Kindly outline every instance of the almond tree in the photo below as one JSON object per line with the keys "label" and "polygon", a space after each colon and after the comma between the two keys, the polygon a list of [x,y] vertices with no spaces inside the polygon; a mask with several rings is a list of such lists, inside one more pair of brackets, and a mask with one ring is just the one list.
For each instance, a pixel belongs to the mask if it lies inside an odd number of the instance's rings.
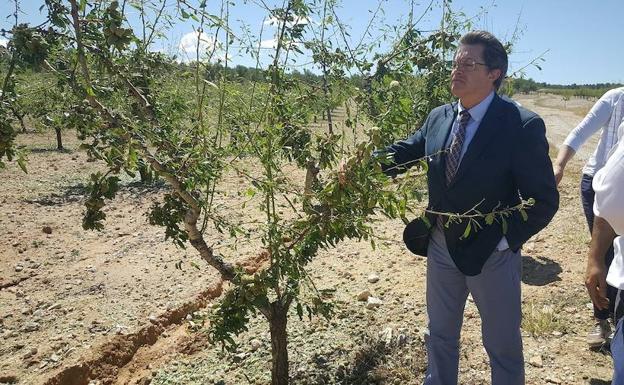
{"label": "almond tree", "polygon": [[[91,174],[83,228],[101,230],[106,219],[105,204],[116,196],[123,174],[134,176],[136,172],[153,172],[169,186],[148,213],[149,223],[164,227],[166,237],[180,247],[191,246],[230,286],[210,318],[210,336],[228,347],[235,346],[234,336],[245,330],[250,317],[259,313],[268,320],[271,337],[272,385],[288,384],[288,342],[286,330],[290,308],[300,316],[331,316],[332,308],[310,278],[305,266],[320,252],[347,238],[374,240],[371,227],[378,214],[406,220],[410,210],[408,202],[420,196],[422,168],[392,185],[382,173],[380,163],[388,161],[384,156],[374,157],[372,152],[421,123],[425,107],[414,109],[410,99],[425,103],[429,94],[444,100],[448,73],[445,50],[452,47],[452,35],[446,31],[424,37],[411,25],[388,54],[370,60],[370,47],[350,47],[345,27],[335,13],[335,2],[322,0],[289,0],[281,7],[265,9],[268,18],[277,21],[276,46],[266,69],[260,65],[259,41],[237,35],[230,26],[230,1],[222,2],[219,15],[209,12],[207,2],[179,0],[173,13],[167,13],[166,0],[134,1],[45,0],[49,23],[40,27],[15,26],[11,41],[12,57],[42,68],[70,91],[77,100],[68,117],[70,125],[77,128],[89,155],[106,163],[108,172]],[[166,24],[193,20],[198,34],[196,59],[182,65],[150,49]],[[353,146],[346,139],[347,132],[329,119],[327,130],[310,130],[310,119],[321,109],[330,117],[332,108],[341,102],[350,105],[358,101],[377,126],[361,132],[356,117],[349,117]],[[247,44],[266,80],[242,84],[226,77],[232,43]],[[261,210],[263,219],[239,218],[240,212],[219,202],[217,194],[231,172],[241,176],[247,181],[238,191]],[[308,84],[287,73],[291,57],[307,49],[321,72],[319,84]],[[217,240],[225,238],[242,243],[255,236],[261,240],[257,252],[238,265],[235,251],[210,246]],[[12,158],[14,134],[11,124],[0,118],[0,157]],[[131,27],[127,17],[130,7],[139,11],[140,27]],[[358,89],[349,77],[354,68],[365,84]],[[212,33],[212,45],[203,48],[204,31]],[[225,54],[218,67],[209,63],[219,52]],[[5,107],[8,93],[3,92],[0,117],[6,116]],[[300,22],[314,17],[323,21],[315,26]]]}

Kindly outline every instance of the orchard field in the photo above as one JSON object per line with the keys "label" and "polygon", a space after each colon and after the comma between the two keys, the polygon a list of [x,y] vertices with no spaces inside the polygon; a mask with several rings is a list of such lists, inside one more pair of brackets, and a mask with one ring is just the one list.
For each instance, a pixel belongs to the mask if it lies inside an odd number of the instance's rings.
{"label": "orchard field", "polygon": [[[67,153],[54,151],[54,134],[29,133],[18,136],[18,143],[31,149],[28,175],[13,165],[2,171],[0,218],[1,244],[0,274],[1,378],[17,378],[19,384],[60,383],[49,380],[77,363],[89,361],[92,366],[100,366],[101,383],[130,384],[241,384],[270,382],[270,340],[263,322],[252,318],[250,330],[240,335],[238,350],[229,353],[210,343],[199,327],[200,319],[191,314],[139,342],[140,348],[128,364],[116,366],[102,362],[107,350],[127,349],[133,334],[186,303],[200,303],[197,295],[219,280],[213,271],[191,267],[190,262],[203,263],[192,250],[180,250],[164,241],[163,230],[146,224],[144,209],[167,188],[161,185],[146,187],[130,180],[124,181],[120,196],[107,210],[110,219],[102,233],[85,232],[80,226],[88,174],[99,166],[89,161],[73,136],[67,135]],[[425,261],[410,254],[400,243],[402,221],[383,219],[374,226],[385,240],[373,251],[368,242],[347,241],[331,251],[321,253],[309,266],[319,289],[336,289],[332,298],[336,303],[336,314],[329,322],[322,318],[300,321],[294,316],[289,327],[293,384],[419,384],[425,365],[422,336],[425,325],[424,289]],[[588,150],[575,157],[561,185],[561,208],[551,224],[523,248],[524,338],[528,384],[608,384],[612,364],[607,354],[586,350],[584,339],[592,320],[583,280],[588,237],[577,194],[580,169]],[[517,95],[515,99],[545,117],[550,143],[558,143],[589,108],[592,102],[576,99],[567,102],[565,110],[560,96]],[[489,378],[487,359],[480,342],[480,322],[474,303],[468,302],[462,339],[461,384],[488,384]],[[217,193],[220,200],[235,207],[242,199],[237,195],[241,176],[228,175],[225,187]],[[384,303],[371,309],[356,297],[367,289]],[[256,246],[251,242],[238,248],[241,255],[250,255]],[[336,109],[335,120],[344,119],[344,110]],[[374,284],[368,280],[373,273],[380,278]],[[127,341],[110,346],[104,344],[113,340]],[[211,300],[199,312],[210,310]]]}
{"label": "orchard field", "polygon": [[[419,128],[431,109],[454,99],[449,90],[450,65],[460,37],[480,16],[454,12],[452,0],[422,6],[412,1],[399,20],[384,20],[383,2],[378,3],[361,30],[345,24],[351,8],[333,0],[293,0],[273,2],[134,0],[47,0],[42,2],[43,24],[25,23],[19,1],[12,1],[11,29],[0,29],[7,46],[0,49],[0,331],[0,383],[62,385],[129,384],[420,384],[426,361],[423,346],[425,261],[406,252],[400,239],[403,226],[426,208],[426,159],[393,166],[407,172],[392,180],[381,173],[390,154],[375,151]],[[526,244],[523,253],[524,333],[529,384],[602,384],[611,372],[609,354],[588,351],[583,340],[592,320],[582,280],[588,239],[576,190],[581,166],[588,153],[580,153],[561,186],[562,207],[550,226]],[[588,110],[592,101],[551,95],[517,95],[517,100],[545,117],[550,142],[557,144]],[[531,216],[531,197],[514,207],[483,208],[478,204],[467,213],[439,213],[450,226],[460,226],[467,238],[486,225],[507,227],[507,219]],[[462,384],[488,383],[487,360],[479,339],[479,316],[473,303],[468,301],[462,344]],[[166,53],[158,47],[186,28],[178,53]],[[434,6],[440,11],[434,30],[420,26],[430,16]],[[520,69],[510,75],[501,93],[511,94]],[[516,32],[504,44],[510,53],[519,37]],[[524,66],[539,66],[540,56]]]}

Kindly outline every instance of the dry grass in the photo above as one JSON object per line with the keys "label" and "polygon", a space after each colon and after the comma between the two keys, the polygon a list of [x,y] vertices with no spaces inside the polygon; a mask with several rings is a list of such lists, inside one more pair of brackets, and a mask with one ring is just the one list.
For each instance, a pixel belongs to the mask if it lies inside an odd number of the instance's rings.
{"label": "dry grass", "polygon": [[562,317],[560,319],[561,309],[557,309],[551,305],[543,305],[532,301],[523,306],[523,316],[521,328],[524,332],[534,336],[546,336],[553,335],[553,333],[566,333],[568,328]]}

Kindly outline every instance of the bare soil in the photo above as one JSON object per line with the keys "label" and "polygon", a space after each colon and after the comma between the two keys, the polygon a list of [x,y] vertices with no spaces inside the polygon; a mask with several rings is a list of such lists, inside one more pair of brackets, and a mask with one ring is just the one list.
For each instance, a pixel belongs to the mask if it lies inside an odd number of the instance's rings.
{"label": "bare soil", "polygon": [[[148,187],[126,180],[119,197],[110,204],[106,226],[103,232],[86,232],[80,226],[88,174],[102,166],[88,161],[77,140],[67,133],[64,141],[70,152],[54,152],[54,134],[29,133],[18,136],[18,143],[32,150],[26,175],[13,164],[0,172],[0,296],[0,382],[24,384],[88,384],[83,374],[89,372],[93,384],[265,384],[269,382],[270,356],[266,322],[254,318],[249,331],[240,336],[238,352],[228,353],[211,344],[198,326],[210,307],[197,311],[212,297],[199,295],[219,281],[216,274],[202,262],[193,249],[176,249],[164,236],[164,230],[147,225],[145,211],[166,188],[159,185]],[[289,328],[292,378],[294,384],[420,384],[425,366],[422,333],[426,326],[425,298],[425,260],[413,256],[400,244],[401,222],[382,220],[376,225],[383,240],[374,251],[367,242],[348,241],[318,256],[309,267],[318,288],[335,288],[336,315],[331,321],[291,317]],[[583,282],[589,235],[581,208],[578,187],[582,165],[595,146],[595,138],[570,163],[561,186],[561,208],[550,225],[523,247],[524,343],[528,384],[609,384],[612,368],[611,358],[603,351],[588,351],[584,336],[592,325],[591,309]],[[515,99],[544,117],[551,143],[558,146],[593,103],[579,98],[567,101],[552,95],[520,95]],[[467,302],[461,345],[461,384],[486,384],[490,382],[487,356],[481,344],[480,319],[472,301]],[[238,192],[242,181],[232,174],[224,191],[219,192],[220,203],[234,206],[243,204]],[[355,297],[366,288],[384,303],[371,311]],[[258,254],[254,240],[237,248],[241,258]],[[381,277],[375,284],[367,281],[371,272]],[[189,316],[176,318],[182,308]],[[182,260],[182,270],[174,267]]]}

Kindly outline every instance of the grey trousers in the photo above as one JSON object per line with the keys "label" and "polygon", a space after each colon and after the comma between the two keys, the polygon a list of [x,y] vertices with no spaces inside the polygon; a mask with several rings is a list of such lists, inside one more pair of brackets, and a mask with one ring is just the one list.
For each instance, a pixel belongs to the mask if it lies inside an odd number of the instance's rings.
{"label": "grey trousers", "polygon": [[427,269],[427,294],[428,333],[425,337],[428,357],[428,365],[424,385],[454,385],[458,384],[459,344],[464,309],[468,294],[471,293],[482,320],[482,340],[490,360],[492,385],[524,385],[524,363],[520,328],[521,320],[521,255],[510,250],[496,251],[490,256],[479,275],[475,276],[466,276],[457,269],[448,252],[443,234],[437,228],[432,235],[428,250]]}

